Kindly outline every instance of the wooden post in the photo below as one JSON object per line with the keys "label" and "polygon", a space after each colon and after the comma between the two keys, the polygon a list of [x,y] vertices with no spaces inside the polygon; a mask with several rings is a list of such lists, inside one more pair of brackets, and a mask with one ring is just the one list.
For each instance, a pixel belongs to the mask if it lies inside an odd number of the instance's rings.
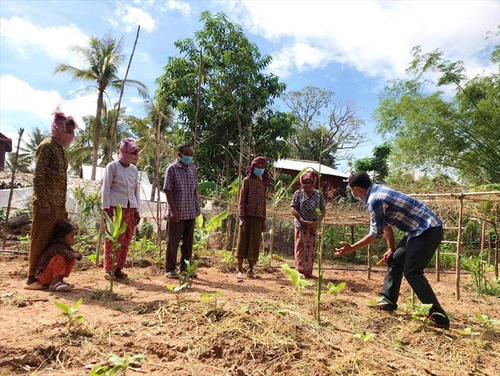
{"label": "wooden post", "polygon": [[463,195],[459,197],[459,211],[457,240],[456,259],[456,299],[460,301],[460,281],[461,259],[462,237],[462,231],[463,209]]}
{"label": "wooden post", "polygon": [[491,234],[489,234],[488,237],[488,265],[491,264],[491,252],[492,254],[491,249],[492,251],[491,244]]}
{"label": "wooden post", "polygon": [[498,236],[498,232],[495,232],[495,239],[496,237],[495,246],[495,278],[497,282],[498,280],[498,274],[499,276],[498,267],[499,260],[498,249],[498,242],[499,244]]}
{"label": "wooden post", "polygon": [[436,281],[440,282],[440,247],[439,245],[436,251],[435,263]]}
{"label": "wooden post", "polygon": [[12,165],[12,172],[10,185],[10,189],[5,218],[4,229],[4,234],[2,247],[4,250],[6,246],[7,236],[7,225],[9,217],[11,207],[11,203],[13,195],[15,176],[16,171],[18,166],[18,159],[20,144],[24,130],[22,127],[18,131],[19,136],[17,145],[16,152]]}
{"label": "wooden post", "polygon": [[351,244],[354,244],[355,240],[354,230],[354,226],[352,225],[350,226],[351,232]]}
{"label": "wooden post", "polygon": [[485,227],[486,223],[483,219],[481,222],[481,230],[480,247],[480,252],[481,254],[484,250],[485,246]]}
{"label": "wooden post", "polygon": [[368,245],[367,256],[367,275],[369,281],[371,278],[372,260],[372,244]]}

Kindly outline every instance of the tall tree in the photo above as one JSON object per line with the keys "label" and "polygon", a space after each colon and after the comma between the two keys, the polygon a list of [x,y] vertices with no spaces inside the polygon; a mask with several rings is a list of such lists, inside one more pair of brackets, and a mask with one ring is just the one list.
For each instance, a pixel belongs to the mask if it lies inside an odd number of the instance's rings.
{"label": "tall tree", "polygon": [[332,91],[322,89],[315,87],[306,87],[300,91],[289,92],[282,96],[283,100],[295,117],[294,134],[289,140],[292,151],[292,156],[299,159],[318,160],[322,151],[321,162],[334,167],[337,160],[342,157],[341,153],[356,148],[363,140],[360,131],[363,122],[357,115],[353,107],[338,100]]}
{"label": "tall tree", "polygon": [[[250,42],[244,34],[240,26],[232,23],[221,13],[212,16],[209,12],[203,12],[201,17],[202,29],[196,32],[193,38],[182,40],[175,43],[183,57],[170,58],[164,69],[164,74],[157,80],[159,87],[157,93],[158,98],[176,108],[178,112],[178,123],[186,141],[192,141],[195,133],[200,141],[197,145],[196,156],[202,178],[226,182],[233,179],[241,170],[241,166],[259,150],[258,140],[265,131],[275,138],[266,140],[270,144],[288,136],[291,130],[290,119],[283,114],[269,109],[275,98],[282,93],[285,87],[275,75],[265,72],[271,60],[270,56],[262,56],[256,45]],[[286,147],[275,151],[269,148],[267,156],[271,160],[278,158],[280,152],[286,152]],[[200,50],[203,50],[203,65],[200,78]],[[196,132],[194,128],[195,122],[197,126]]]}
{"label": "tall tree", "polygon": [[378,183],[383,182],[389,173],[388,162],[388,158],[391,152],[391,146],[390,142],[386,142],[373,148],[373,156],[364,158],[358,159],[354,162],[354,167],[356,171],[363,171],[372,172],[373,174],[374,181]]}
{"label": "tall tree", "polygon": [[[32,164],[35,160],[35,156],[38,145],[46,138],[50,136],[49,132],[43,131],[40,128],[36,127],[28,134],[28,141],[23,144],[20,148],[20,152],[18,158],[18,171],[23,172],[32,172],[32,167],[31,169]],[[13,159],[15,156],[15,152],[11,152],[13,153],[9,153],[9,160],[7,166],[10,169],[12,165]]]}
{"label": "tall tree", "polygon": [[[451,62],[443,58],[442,52],[438,50],[424,55],[419,47],[414,47],[413,52],[413,60],[407,69],[411,79],[390,81],[381,96],[379,106],[373,115],[378,124],[378,129],[381,133],[394,137],[393,160],[396,166],[421,168],[433,171],[441,169],[450,169],[467,181],[478,184],[500,182],[500,150],[497,145],[500,135],[500,73],[478,76],[468,79],[461,61]],[[452,98],[446,98],[441,91],[429,92],[428,78],[423,75],[430,71],[434,73],[432,84],[439,86],[452,84],[457,92]],[[500,52],[500,47],[497,47],[492,57],[493,63]]]}
{"label": "tall tree", "polygon": [[[119,90],[123,81],[117,75],[120,65],[123,61],[123,56],[121,53],[121,42],[113,38],[99,38],[92,36],[89,43],[89,47],[74,47],[75,51],[81,55],[87,66],[80,68],[65,64],[59,64],[55,69],[55,73],[66,72],[70,74],[75,79],[94,82],[96,87],[98,96],[97,101],[96,113],[93,124],[93,145],[92,174],[91,179],[95,181],[95,174],[98,158],[100,132],[102,111],[104,103],[104,95],[109,87]],[[125,84],[134,86],[142,96],[147,96],[147,89],[144,84],[136,80],[126,79]]]}

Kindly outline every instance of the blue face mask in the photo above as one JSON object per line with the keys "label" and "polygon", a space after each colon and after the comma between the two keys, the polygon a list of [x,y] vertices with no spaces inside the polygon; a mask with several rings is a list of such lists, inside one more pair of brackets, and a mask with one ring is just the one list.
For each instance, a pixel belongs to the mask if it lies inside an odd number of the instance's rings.
{"label": "blue face mask", "polygon": [[254,168],[254,174],[257,176],[262,176],[264,174],[265,170],[266,169]]}
{"label": "blue face mask", "polygon": [[191,156],[182,155],[181,160],[184,163],[188,165],[192,163],[193,159],[193,157]]}

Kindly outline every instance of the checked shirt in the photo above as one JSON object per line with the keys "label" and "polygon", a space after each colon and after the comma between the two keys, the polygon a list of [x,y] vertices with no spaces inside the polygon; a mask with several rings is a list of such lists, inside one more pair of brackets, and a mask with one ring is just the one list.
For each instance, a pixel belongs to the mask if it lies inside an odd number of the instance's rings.
{"label": "checked shirt", "polygon": [[370,231],[369,235],[373,237],[379,237],[383,234],[383,230],[386,224],[395,226],[402,231],[407,233],[408,239],[419,235],[429,228],[442,226],[442,221],[424,204],[418,200],[400,192],[383,185],[371,185],[367,192],[367,195],[364,202],[370,213]]}
{"label": "checked shirt", "polygon": [[[318,215],[316,211],[318,207],[323,211],[325,207],[324,197],[316,189],[311,195],[307,195],[302,189],[297,189],[294,193],[292,200],[291,207],[294,207],[299,213],[304,220],[309,221],[318,221]],[[296,228],[301,229],[306,228],[294,217],[294,224]]]}
{"label": "checked shirt", "polygon": [[[180,220],[187,220],[196,218],[200,212],[199,204],[196,198],[196,194],[198,183],[197,172],[196,168],[192,165],[183,166],[179,160],[169,165],[166,170],[166,174],[164,182],[164,190],[168,190],[172,192],[174,205],[178,212]],[[171,212],[167,202],[167,216],[169,216]]]}

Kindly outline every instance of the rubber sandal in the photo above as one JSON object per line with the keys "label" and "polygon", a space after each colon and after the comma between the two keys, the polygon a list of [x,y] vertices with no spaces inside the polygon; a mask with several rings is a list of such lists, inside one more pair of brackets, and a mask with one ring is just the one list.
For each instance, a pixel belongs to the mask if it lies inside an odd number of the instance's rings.
{"label": "rubber sandal", "polygon": [[50,288],[48,288],[52,291],[59,292],[68,292],[72,289],[71,288],[67,283],[63,282],[57,282]]}
{"label": "rubber sandal", "polygon": [[48,287],[48,285],[43,285],[38,281],[36,281],[28,285],[25,285],[23,288],[27,290],[40,290],[47,289]]}

